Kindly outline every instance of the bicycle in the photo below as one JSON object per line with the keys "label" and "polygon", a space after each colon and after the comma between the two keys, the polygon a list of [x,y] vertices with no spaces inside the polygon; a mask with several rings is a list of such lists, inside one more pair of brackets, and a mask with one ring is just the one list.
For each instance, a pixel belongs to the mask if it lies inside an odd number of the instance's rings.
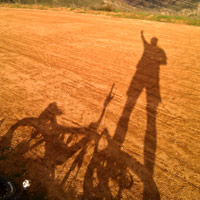
{"label": "bicycle", "polygon": [[21,191],[17,190],[15,184],[7,178],[6,178],[2,176],[0,176],[0,200],[19,200],[27,189],[28,188],[29,188],[31,184],[29,180],[24,180],[22,184],[22,188]]}

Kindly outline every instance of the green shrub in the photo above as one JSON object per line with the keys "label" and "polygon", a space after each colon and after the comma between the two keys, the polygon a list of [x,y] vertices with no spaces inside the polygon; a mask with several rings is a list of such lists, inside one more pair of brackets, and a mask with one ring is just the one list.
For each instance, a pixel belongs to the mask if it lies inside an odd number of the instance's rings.
{"label": "green shrub", "polygon": [[92,5],[91,4],[90,9],[100,11],[113,12],[117,11],[116,10],[115,6],[111,3],[101,3],[103,4],[98,4]]}

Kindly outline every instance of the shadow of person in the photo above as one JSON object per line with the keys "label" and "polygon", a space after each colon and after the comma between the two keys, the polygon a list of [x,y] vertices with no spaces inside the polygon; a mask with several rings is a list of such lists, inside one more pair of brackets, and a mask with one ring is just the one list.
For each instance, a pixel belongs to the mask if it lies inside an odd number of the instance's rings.
{"label": "shadow of person", "polygon": [[[109,93],[104,102],[104,106],[100,116],[98,120],[89,124],[89,126],[84,126],[74,127],[59,125],[56,118],[63,113],[57,106],[56,102],[50,103],[46,109],[37,117],[27,117],[20,120],[10,127],[3,140],[7,146],[11,146],[12,141],[15,140],[14,137],[17,132],[16,130],[20,127],[29,127],[33,128],[28,140],[24,139],[23,141],[18,143],[14,150],[15,155],[23,156],[25,153],[34,149],[41,144],[44,143],[44,156],[38,160],[38,166],[43,166],[41,169],[43,175],[47,174],[47,177],[59,186],[59,191],[68,195],[68,191],[64,191],[63,189],[66,181],[71,185],[70,181],[68,180],[70,176],[73,176],[73,172],[77,172],[73,178],[76,178],[77,175],[82,166],[85,156],[88,150],[89,145],[99,140],[101,136],[98,132],[98,129],[101,123],[105,113],[107,107],[113,98],[112,93],[114,83]],[[76,154],[75,158],[71,165],[69,165],[69,169],[64,177],[58,180],[55,175],[57,165],[62,165],[75,154]],[[65,134],[68,134],[68,137],[65,137]],[[76,137],[76,141],[74,142],[74,137]]]}
{"label": "shadow of person", "polygon": [[[127,100],[125,105],[123,111],[116,128],[113,138],[116,142],[120,148],[125,139],[131,114],[137,101],[144,88],[146,91],[146,97],[147,105],[146,103],[147,119],[147,124],[144,142],[144,166],[148,171],[148,179],[151,178],[153,179],[154,168],[156,148],[156,137],[157,133],[156,126],[156,120],[157,110],[158,106],[161,101],[159,81],[160,65],[167,65],[167,58],[164,50],[157,46],[158,39],[154,37],[151,39],[151,43],[147,42],[144,37],[143,31],[141,31],[141,36],[143,43],[144,47],[144,51],[142,56],[137,66],[136,72],[133,77],[128,89],[127,94]],[[151,199],[160,199],[158,190],[157,193],[155,188],[155,194],[152,190],[153,185],[149,184],[149,180],[144,180],[144,187],[143,198],[144,200]]]}
{"label": "shadow of person", "polygon": [[35,128],[35,131],[33,132],[31,137],[34,138],[40,133],[43,133],[43,135],[48,135],[50,134],[50,130],[54,130],[57,126],[56,116],[62,114],[62,112],[57,106],[56,102],[52,102],[54,103],[50,103],[46,109],[38,116],[40,117],[27,117],[20,120],[16,123],[10,127],[10,128],[3,138],[2,139],[2,144],[9,146],[11,146],[13,135],[16,129],[21,126],[31,126]]}
{"label": "shadow of person", "polygon": [[[88,137],[83,138],[78,142],[69,146],[70,140],[67,144],[64,140],[64,135],[67,134],[69,139],[73,140],[73,135],[77,134],[81,134],[86,135],[86,131],[88,131],[89,127],[80,127],[66,126],[60,125],[57,121],[57,116],[61,115],[62,111],[58,107],[56,101],[48,105],[42,112],[38,117],[26,117],[18,121],[11,126],[3,138],[0,143],[5,145],[4,149],[5,149],[4,153],[9,157],[8,161],[3,164],[0,168],[5,168],[6,164],[10,165],[11,164],[17,161],[24,163],[23,167],[30,172],[30,176],[34,187],[38,184],[38,178],[34,177],[34,174],[40,175],[41,184],[44,184],[46,179],[51,180],[51,184],[57,185],[56,190],[63,191],[60,193],[64,193],[62,186],[57,183],[60,182],[56,179],[55,174],[56,166],[64,163],[65,162],[78,151],[83,148],[77,157],[75,161],[79,167],[81,167],[83,158],[86,152],[85,145],[88,143],[89,139]],[[20,133],[17,129],[21,127],[30,127],[27,129],[20,129],[26,131],[30,131],[30,135],[26,137],[21,137],[20,141],[16,140],[15,135]],[[29,156],[25,159],[24,155],[32,150],[35,154],[37,152],[33,149],[44,151],[43,156],[39,159],[35,159],[34,156]],[[12,151],[8,152],[5,147],[11,147],[13,142],[17,144]],[[17,166],[19,167],[14,167],[15,173],[21,170],[22,166]],[[37,172],[37,168],[40,168],[40,172]],[[13,173],[12,169],[7,171]],[[43,143],[43,147],[38,146]],[[16,136],[20,138],[20,135]],[[32,167],[35,166],[36,168]]]}
{"label": "shadow of person", "polygon": [[[53,177],[55,166],[59,163],[65,163],[66,159],[72,156],[77,150],[81,148],[78,144],[73,146],[69,150],[67,145],[64,141],[64,134],[68,134],[73,136],[73,133],[85,134],[85,127],[68,127],[58,124],[56,117],[62,114],[62,111],[58,107],[56,102],[51,102],[45,109],[38,117],[26,117],[18,121],[13,125],[10,128],[3,138],[1,143],[10,148],[16,129],[19,127],[33,127],[30,138],[21,142],[15,147],[15,151],[22,155],[27,152],[35,148],[44,142],[45,148],[45,154],[43,158],[43,162],[48,162],[52,169],[52,175]],[[39,138],[35,144],[31,145],[31,141],[37,137]]]}

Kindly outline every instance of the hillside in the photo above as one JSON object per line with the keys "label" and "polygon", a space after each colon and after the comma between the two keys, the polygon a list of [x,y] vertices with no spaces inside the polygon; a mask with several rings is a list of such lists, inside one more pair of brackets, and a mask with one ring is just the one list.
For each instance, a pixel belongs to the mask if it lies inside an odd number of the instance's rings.
{"label": "hillside", "polygon": [[196,14],[199,15],[200,13],[200,0],[162,0],[123,0],[128,4],[138,8],[141,8],[147,10],[151,10],[162,11],[167,9],[170,13],[170,11],[174,13],[175,12],[180,12],[183,14],[193,13],[194,16],[194,11],[196,11]]}
{"label": "hillside", "polygon": [[167,15],[180,15],[192,17],[199,17],[200,15],[200,0],[144,0],[0,0],[0,3],[20,4],[39,5],[47,5],[51,7],[70,7],[74,9],[75,8],[83,8],[91,10],[116,11],[119,12],[133,12],[137,11],[142,12],[144,11],[162,14]]}
{"label": "hillside", "polygon": [[159,0],[125,0],[125,2],[130,3],[128,4],[140,7],[153,8],[161,8],[165,7],[166,8],[170,8],[175,10],[186,9],[195,9],[200,1],[200,0],[161,0],[163,1]]}

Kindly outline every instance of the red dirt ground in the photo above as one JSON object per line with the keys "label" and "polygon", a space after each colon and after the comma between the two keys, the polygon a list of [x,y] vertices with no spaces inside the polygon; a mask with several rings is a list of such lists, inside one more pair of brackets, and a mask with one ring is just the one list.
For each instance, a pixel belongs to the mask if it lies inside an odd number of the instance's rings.
{"label": "red dirt ground", "polygon": [[[1,152],[0,171],[13,179],[18,183],[25,178],[31,179],[32,183],[31,194],[45,192],[48,199],[131,199],[196,200],[200,199],[200,105],[200,28],[196,27],[146,21],[114,18],[110,17],[50,11],[14,9],[0,8],[0,116]],[[157,38],[159,48],[150,44],[152,36]],[[147,42],[145,53],[141,33],[142,29]],[[114,83],[113,93],[109,95],[109,91]],[[103,119],[99,118],[103,112]]]}

